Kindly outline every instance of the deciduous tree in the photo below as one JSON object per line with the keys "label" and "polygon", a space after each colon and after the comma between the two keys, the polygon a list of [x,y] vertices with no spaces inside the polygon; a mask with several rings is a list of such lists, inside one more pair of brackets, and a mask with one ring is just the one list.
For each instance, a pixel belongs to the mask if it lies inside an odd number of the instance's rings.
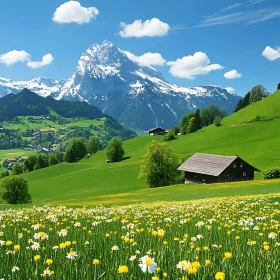
{"label": "deciduous tree", "polygon": [[102,149],[102,145],[99,138],[95,136],[91,136],[88,141],[87,146],[87,152],[91,154],[95,154],[96,153]]}
{"label": "deciduous tree", "polygon": [[213,124],[214,121],[216,117],[220,117],[221,118],[225,117],[226,113],[225,111],[220,109],[219,106],[211,104],[206,108],[203,109],[200,114],[203,125],[206,126]]}
{"label": "deciduous tree", "polygon": [[175,156],[173,152],[167,143],[160,143],[156,141],[153,141],[147,145],[147,151],[144,157],[144,164],[140,168],[140,173],[138,179],[145,179],[150,188],[152,188],[171,185],[177,182],[178,176],[179,174],[177,170],[178,164],[176,160]]}
{"label": "deciduous tree", "polygon": [[2,186],[5,190],[3,194],[3,199],[7,201],[8,203],[13,204],[17,204],[30,203],[31,201],[31,197],[28,190],[28,184],[26,180],[24,178],[16,176],[12,176],[12,177],[7,178],[3,181]]}
{"label": "deciduous tree", "polygon": [[64,161],[65,161],[70,163],[81,159],[84,158],[87,152],[86,151],[86,147],[83,140],[82,140],[78,138],[75,138],[71,140],[68,146],[64,155]]}
{"label": "deciduous tree", "polygon": [[118,162],[122,160],[124,156],[125,152],[122,146],[122,142],[120,138],[117,137],[113,137],[108,144],[107,148],[107,152],[106,153],[107,157],[110,162]]}
{"label": "deciduous tree", "polygon": [[267,97],[269,93],[268,92],[262,85],[258,85],[254,87],[253,87],[250,92],[250,103],[262,100],[263,98]]}
{"label": "deciduous tree", "polygon": [[28,157],[24,162],[25,169],[29,171],[33,171],[34,170],[34,166],[38,163],[38,157],[36,155],[32,155]]}

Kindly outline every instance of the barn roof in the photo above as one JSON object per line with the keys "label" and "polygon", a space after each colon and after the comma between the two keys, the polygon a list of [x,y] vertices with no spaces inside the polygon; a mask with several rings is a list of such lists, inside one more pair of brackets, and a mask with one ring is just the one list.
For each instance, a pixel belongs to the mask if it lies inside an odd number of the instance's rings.
{"label": "barn roof", "polygon": [[[191,157],[178,168],[178,170],[181,170],[196,173],[204,174],[214,176],[218,176],[232,163],[240,156],[227,156],[217,155],[198,153],[196,153]],[[252,166],[253,167],[255,171],[259,171],[258,169]]]}
{"label": "barn roof", "polygon": [[158,130],[166,131],[164,129],[160,127],[155,127],[157,128],[153,128],[149,129],[149,132],[152,132]]}

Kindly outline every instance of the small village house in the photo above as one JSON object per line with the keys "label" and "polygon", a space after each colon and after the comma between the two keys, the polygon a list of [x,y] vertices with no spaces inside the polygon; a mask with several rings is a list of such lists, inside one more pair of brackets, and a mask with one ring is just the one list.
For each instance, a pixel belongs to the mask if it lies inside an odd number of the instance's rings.
{"label": "small village house", "polygon": [[166,133],[166,130],[160,127],[156,127],[158,128],[153,128],[148,131],[149,133],[149,135],[162,135]]}
{"label": "small village house", "polygon": [[23,162],[29,157],[20,157],[18,160],[18,161]]}
{"label": "small village house", "polygon": [[7,161],[11,163],[16,162],[17,162],[17,159],[15,158],[8,158]]}
{"label": "small village house", "polygon": [[178,169],[185,172],[185,182],[209,183],[228,182],[254,180],[254,172],[256,171],[260,172],[260,170],[256,168],[239,157],[238,155],[234,156],[227,156],[207,154],[200,153],[196,153],[182,164]]}

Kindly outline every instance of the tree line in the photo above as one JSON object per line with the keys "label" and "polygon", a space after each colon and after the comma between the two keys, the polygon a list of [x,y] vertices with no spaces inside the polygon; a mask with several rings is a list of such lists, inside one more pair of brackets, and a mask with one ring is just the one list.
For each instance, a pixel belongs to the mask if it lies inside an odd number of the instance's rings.
{"label": "tree line", "polygon": [[221,109],[216,105],[212,104],[207,107],[201,110],[197,109],[196,112],[190,112],[187,114],[182,116],[180,121],[179,126],[175,126],[165,135],[164,140],[167,141],[173,140],[178,133],[180,133],[183,135],[193,133],[204,127],[214,124],[218,127],[219,126],[221,126],[221,121],[226,115],[226,111]]}
{"label": "tree line", "polygon": [[[236,112],[246,107],[250,104],[261,100],[265,98],[269,95],[269,92],[261,85],[256,85],[258,86],[254,86],[244,97],[239,100],[234,111],[235,112]],[[280,90],[280,84],[279,82],[278,87]]]}

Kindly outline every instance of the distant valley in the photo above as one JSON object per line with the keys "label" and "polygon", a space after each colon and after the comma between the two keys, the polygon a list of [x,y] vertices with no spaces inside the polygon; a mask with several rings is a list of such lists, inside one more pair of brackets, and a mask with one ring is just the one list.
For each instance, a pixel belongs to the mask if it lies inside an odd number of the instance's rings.
{"label": "distant valley", "polygon": [[49,152],[58,149],[63,152],[70,139],[77,137],[82,137],[88,140],[90,136],[97,136],[100,140],[104,149],[111,137],[118,136],[124,140],[137,136],[134,132],[121,126],[116,120],[109,116],[102,113],[98,108],[83,102],[73,102],[62,100],[58,101],[50,97],[44,98],[26,89],[17,94],[10,94],[0,98],[0,150],[15,149],[21,148],[38,151]]}

